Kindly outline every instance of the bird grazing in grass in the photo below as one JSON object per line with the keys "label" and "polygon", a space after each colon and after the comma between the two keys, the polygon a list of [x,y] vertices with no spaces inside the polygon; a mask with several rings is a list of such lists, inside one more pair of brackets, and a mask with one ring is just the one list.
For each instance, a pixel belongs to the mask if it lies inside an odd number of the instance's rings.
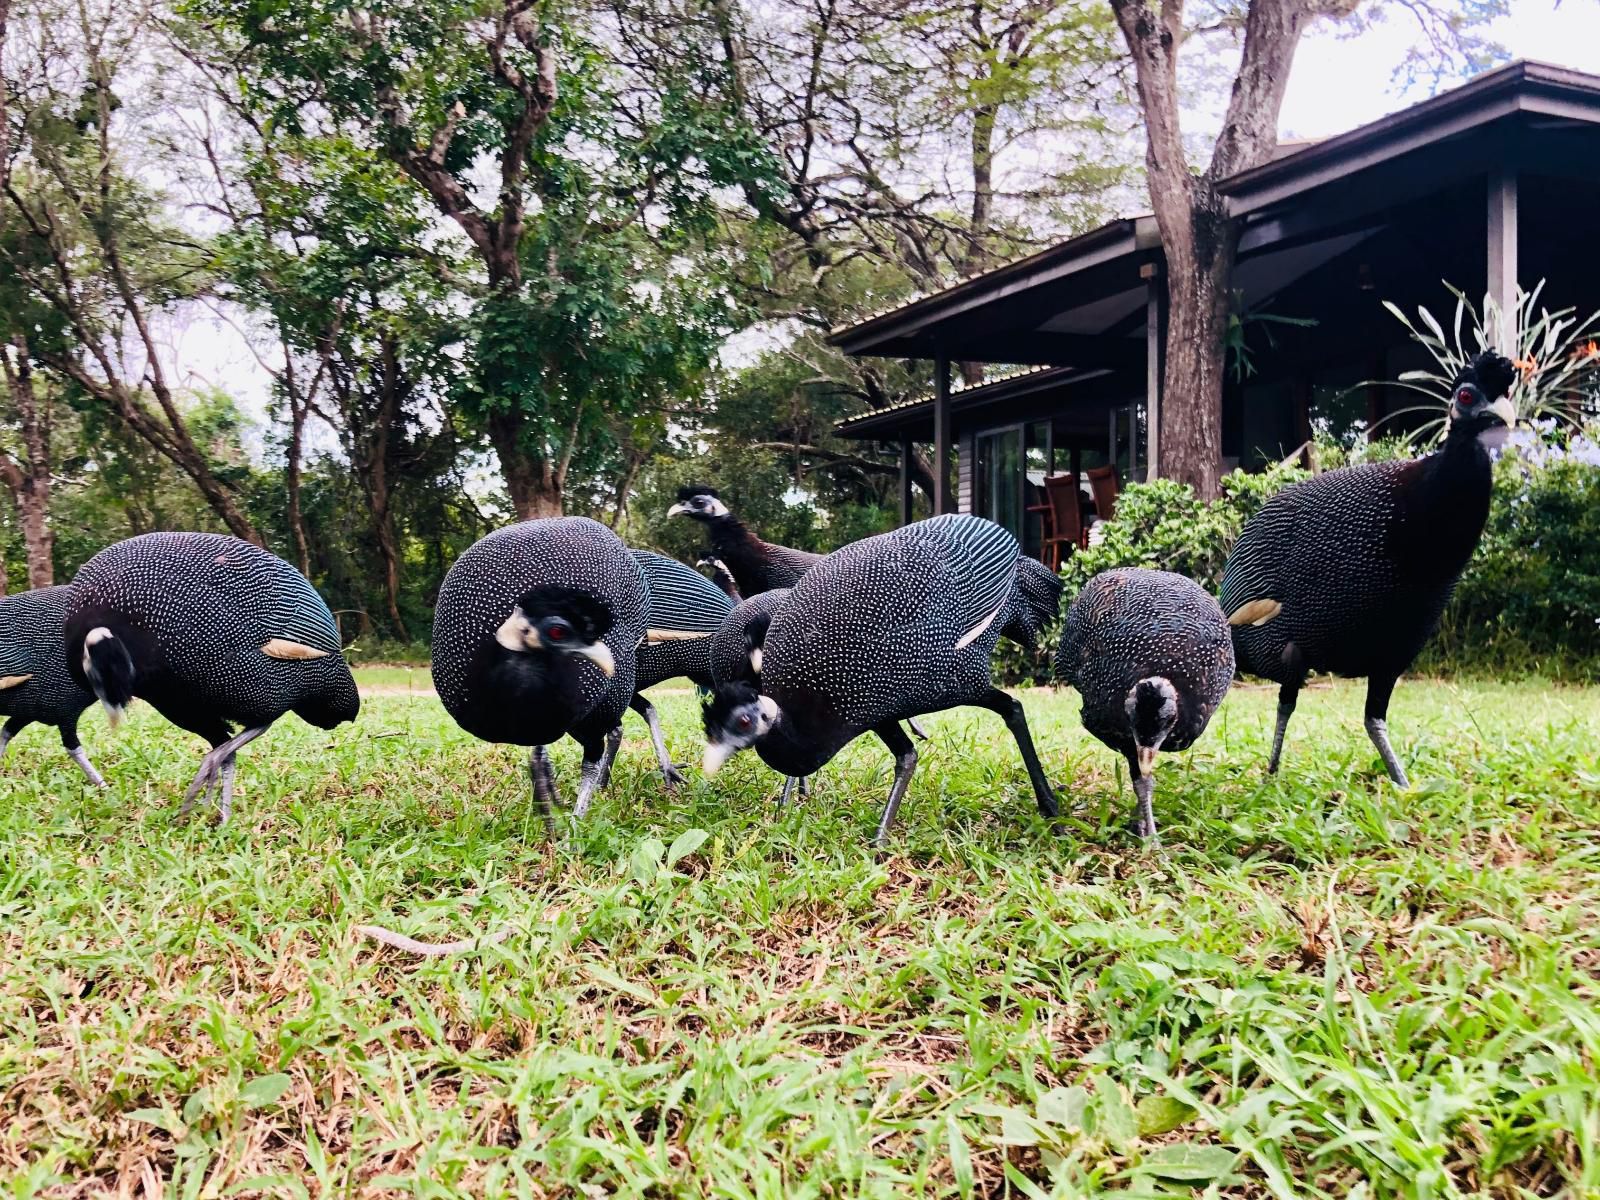
{"label": "bird grazing in grass", "polygon": [[1389,741],[1386,718],[1393,687],[1432,635],[1453,588],[1480,539],[1488,515],[1492,478],[1491,451],[1515,422],[1515,411],[1506,397],[1516,378],[1513,363],[1487,351],[1460,372],[1453,387],[1444,447],[1419,459],[1357,466],[1330,472],[1293,486],[1275,496],[1248,522],[1226,565],[1219,598],[1232,628],[1239,668],[1281,684],[1270,772],[1277,770],[1287,727],[1308,672],[1319,671],[1369,679],[1364,724],[1394,783],[1408,787],[1407,776]]}
{"label": "bird grazing in grass", "polygon": [[635,694],[630,706],[645,719],[666,785],[670,790],[682,782],[684,777],[668,756],[656,709],[642,693],[648,688],[672,678],[687,678],[703,690],[713,688],[712,640],[735,605],[728,595],[697,572],[671,558],[643,550],[631,551],[647,585],[648,609],[645,644],[639,648]]}
{"label": "bird grazing in grass", "polygon": [[621,737],[620,721],[634,695],[638,649],[645,638],[649,595],[635,557],[610,529],[585,517],[528,520],[490,534],[470,547],[451,567],[439,592],[434,619],[432,673],[438,695],[449,714],[464,730],[485,741],[530,747],[529,778],[548,829],[554,829],[555,781],[546,746],[568,735],[582,746],[583,759],[574,812],[581,817],[607,778]]}
{"label": "bird grazing in grass", "polygon": [[726,595],[736,603],[743,599],[736,582],[726,564],[714,556],[706,555],[698,559],[696,563],[697,568],[708,571],[711,579]]}
{"label": "bird grazing in grass", "polygon": [[747,598],[777,588],[791,587],[821,559],[821,555],[772,544],[761,540],[733,515],[714,489],[699,485],[680,487],[677,503],[668,509],[667,516],[684,515],[705,524],[713,554],[730,573],[740,594]]}
{"label": "bird grazing in grass", "polygon": [[1140,836],[1152,842],[1158,838],[1152,803],[1156,752],[1185,750],[1198,739],[1227,692],[1236,666],[1229,627],[1217,601],[1194,581],[1172,573],[1142,569],[1119,569],[1098,574],[1085,586],[1067,612],[1056,662],[1057,679],[1074,687],[1082,698],[1081,719],[1085,729],[1127,760],[1139,807],[1137,824]]}
{"label": "bird grazing in grass", "polygon": [[361,702],[331,612],[311,584],[293,567],[256,546],[230,536],[201,533],[153,533],[120,542],[97,553],[76,573],[65,619],[65,659],[74,679],[94,693],[116,720],[136,696],[147,701],[169,721],[208,740],[212,745],[188,789],[179,816],[186,816],[202,794],[214,795],[219,823],[230,816],[237,752],[289,711],[318,728],[329,729],[356,718]]}
{"label": "bird grazing in grass", "polygon": [[[712,641],[711,664],[714,683],[714,699],[706,721],[708,731],[715,728],[729,704],[751,701],[759,690],[765,639],[774,615],[791,594],[789,588],[765,592],[740,603],[728,614]],[[797,788],[803,796],[809,792],[804,778],[786,777],[778,804],[785,807]],[[713,744],[707,744],[707,765],[710,773],[715,773],[725,760]],[[715,694],[726,689],[726,693],[718,705]],[[735,690],[735,685],[743,685],[749,691]],[[729,701],[737,693],[739,701]]]}
{"label": "bird grazing in grass", "polygon": [[94,695],[76,682],[68,668],[63,633],[70,589],[65,585],[35,590],[0,599],[0,715],[7,718],[0,732],[0,759],[12,738],[29,724],[36,722],[56,727],[67,752],[93,786],[105,787],[105,781],[88,759],[77,734],[77,723],[82,712],[96,701]]}
{"label": "bird grazing in grass", "polygon": [[883,844],[915,770],[917,751],[898,723],[914,716],[964,705],[984,706],[1001,715],[1019,745],[1041,813],[1053,817],[1058,807],[1037,757],[1020,702],[991,685],[990,660],[1002,631],[1030,642],[1057,611],[1060,585],[1022,566],[1017,541],[1000,526],[971,515],[946,515],[856,542],[826,557],[800,580],[772,620],[762,652],[760,692],[744,682],[720,690],[705,708],[711,771],[736,751],[754,745],[766,763],[791,778],[812,774],[861,733],[875,732],[896,758],[895,778],[878,827],[877,842]]}

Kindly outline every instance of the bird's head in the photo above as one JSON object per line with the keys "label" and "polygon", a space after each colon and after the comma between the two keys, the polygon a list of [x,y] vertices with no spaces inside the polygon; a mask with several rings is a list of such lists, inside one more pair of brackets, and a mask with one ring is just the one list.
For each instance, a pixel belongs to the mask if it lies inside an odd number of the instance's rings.
{"label": "bird's head", "polygon": [[703,764],[705,775],[713,775],[735,754],[752,746],[775,725],[781,712],[775,702],[746,683],[733,683],[720,688],[703,704],[703,718],[707,741]]}
{"label": "bird's head", "polygon": [[684,515],[701,520],[711,520],[730,515],[730,510],[719,498],[715,489],[701,485],[690,485],[679,488],[677,502],[667,510],[667,516]]}
{"label": "bird's head", "polygon": [[1453,383],[1450,407],[1450,431],[1476,436],[1490,430],[1508,429],[1516,423],[1516,412],[1507,395],[1516,381],[1516,367],[1510,360],[1492,351],[1484,351],[1460,372]]}
{"label": "bird's head", "polygon": [[586,658],[608,678],[615,673],[615,660],[609,647],[601,640],[612,627],[615,618],[608,605],[597,596],[568,587],[545,585],[531,589],[520,598],[509,616],[495,631],[495,642],[512,654],[570,654]]}
{"label": "bird's head", "polygon": [[1155,756],[1170,735],[1178,720],[1178,696],[1172,683],[1164,677],[1154,676],[1142,679],[1129,690],[1125,700],[1125,708],[1132,729],[1141,773],[1148,775],[1153,768]]}

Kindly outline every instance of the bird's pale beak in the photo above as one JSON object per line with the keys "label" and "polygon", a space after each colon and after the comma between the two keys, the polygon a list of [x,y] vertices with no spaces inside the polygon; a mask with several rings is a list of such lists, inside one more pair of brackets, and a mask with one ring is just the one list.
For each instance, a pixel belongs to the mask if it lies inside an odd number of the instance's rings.
{"label": "bird's pale beak", "polygon": [[1141,775],[1149,776],[1153,771],[1157,752],[1154,747],[1142,746],[1137,749],[1137,758]]}
{"label": "bird's pale beak", "polygon": [[762,650],[759,646],[751,650],[749,657],[752,669],[758,676],[762,672]]}
{"label": "bird's pale beak", "polygon": [[1508,429],[1514,428],[1517,422],[1517,414],[1515,408],[1508,397],[1502,397],[1490,405],[1490,411],[1494,412],[1504,423]]}
{"label": "bird's pale beak", "polygon": [[685,514],[690,511],[687,505],[682,503],[674,503],[667,511],[666,516],[671,516]]}
{"label": "bird's pale beak", "polygon": [[614,677],[615,671],[615,659],[609,647],[603,642],[597,642],[590,646],[574,648],[571,652],[582,656],[588,659],[608,678]]}
{"label": "bird's pale beak", "polygon": [[714,776],[736,752],[736,748],[727,742],[714,742],[708,744],[704,753],[702,765],[703,773],[708,777]]}

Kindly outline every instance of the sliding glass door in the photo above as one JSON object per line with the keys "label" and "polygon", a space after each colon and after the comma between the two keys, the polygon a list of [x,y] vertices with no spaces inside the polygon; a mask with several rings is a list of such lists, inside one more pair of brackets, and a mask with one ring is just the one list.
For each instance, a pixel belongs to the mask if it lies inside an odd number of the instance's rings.
{"label": "sliding glass door", "polygon": [[979,434],[976,438],[976,477],[974,481],[975,511],[1011,531],[1021,543],[1024,537],[1024,515],[1023,428],[1019,425]]}

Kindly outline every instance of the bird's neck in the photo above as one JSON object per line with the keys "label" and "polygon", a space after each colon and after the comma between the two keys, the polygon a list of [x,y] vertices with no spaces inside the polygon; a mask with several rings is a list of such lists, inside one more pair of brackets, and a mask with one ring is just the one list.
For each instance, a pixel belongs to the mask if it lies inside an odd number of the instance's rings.
{"label": "bird's neck", "polygon": [[1462,430],[1449,435],[1442,450],[1419,461],[1420,477],[1409,505],[1416,520],[1413,525],[1423,544],[1417,548],[1430,558],[1443,555],[1462,568],[1480,539],[1487,520],[1492,488],[1492,458],[1480,435]]}
{"label": "bird's neck", "polygon": [[740,592],[747,597],[762,592],[761,573],[766,565],[768,546],[757,537],[735,516],[730,514],[712,519],[707,522],[708,537],[717,555],[725,564]]}
{"label": "bird's neck", "polygon": [[537,713],[541,721],[564,725],[584,714],[582,681],[569,655],[549,652],[515,653],[495,648],[483,676],[485,700],[511,720],[526,720],[529,715]]}

